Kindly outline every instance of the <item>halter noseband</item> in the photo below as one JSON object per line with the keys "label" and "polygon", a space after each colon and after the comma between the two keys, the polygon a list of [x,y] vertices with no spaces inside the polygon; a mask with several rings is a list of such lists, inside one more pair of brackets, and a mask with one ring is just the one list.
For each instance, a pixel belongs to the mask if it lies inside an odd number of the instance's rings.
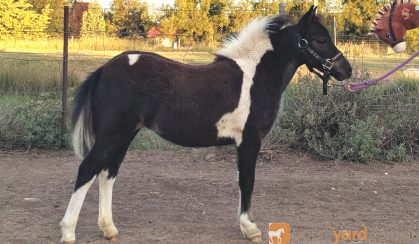
{"label": "halter noseband", "polygon": [[340,51],[334,57],[326,59],[319,55],[312,49],[309,47],[308,42],[307,40],[303,38],[298,43],[298,47],[304,51],[304,52],[309,54],[322,64],[322,68],[321,73],[319,71],[312,67],[308,65],[307,66],[310,72],[312,72],[322,79],[323,83],[323,95],[327,95],[328,80],[330,79],[330,71],[332,70],[334,63],[337,59],[343,55]]}

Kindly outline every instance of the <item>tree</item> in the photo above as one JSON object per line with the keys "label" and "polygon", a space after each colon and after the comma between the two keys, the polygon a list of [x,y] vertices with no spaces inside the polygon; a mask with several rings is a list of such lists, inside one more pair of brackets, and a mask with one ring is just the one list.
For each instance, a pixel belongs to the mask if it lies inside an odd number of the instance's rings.
{"label": "tree", "polygon": [[148,12],[148,6],[146,2],[144,2],[136,0],[132,0],[127,2],[128,11],[128,15],[125,24],[125,26],[129,34],[130,32],[131,36],[144,36],[149,29],[153,26],[153,22]]}
{"label": "tree", "polygon": [[[161,24],[161,28],[162,32],[166,34],[173,35],[173,37],[178,37],[180,36],[184,43],[188,43],[189,44],[200,39],[198,35],[202,34],[197,28],[203,20],[199,18],[202,16],[201,10],[199,9],[198,2],[193,0],[175,0],[174,5],[173,13],[168,17],[162,19]],[[204,8],[206,7],[204,1]],[[209,5],[208,8],[209,11]],[[205,9],[202,10],[205,11]]]}
{"label": "tree", "polygon": [[101,6],[98,3],[94,2],[89,4],[88,9],[88,10],[83,13],[82,22],[81,35],[84,37],[95,36],[104,34],[106,25],[105,22]]}
{"label": "tree", "polygon": [[37,14],[35,11],[31,10],[32,5],[26,2],[26,0],[2,0],[0,3],[0,39],[6,39],[12,37],[19,39],[26,39],[41,38],[46,37],[45,31],[48,25],[50,19],[49,15],[51,11],[48,5],[44,7],[41,14]]}
{"label": "tree", "polygon": [[377,4],[377,0],[353,0],[349,1],[344,1],[344,6],[342,14],[338,18],[339,23],[343,23],[339,29],[342,33],[342,34],[354,37],[366,36],[368,34],[370,25],[375,18],[377,11],[381,8],[381,4]]}
{"label": "tree", "polygon": [[418,50],[419,50],[419,28],[418,28],[411,30],[407,31],[406,37],[407,47],[407,51],[412,53]]}
{"label": "tree", "polygon": [[265,16],[269,15],[278,14],[279,10],[279,6],[277,1],[269,0],[254,0],[250,3],[253,5],[253,9],[252,14],[255,16]]}
{"label": "tree", "polygon": [[69,2],[65,0],[28,0],[28,4],[29,2],[33,7],[33,8],[38,14],[42,14],[43,9],[44,9],[48,4],[50,9],[51,7],[51,12],[49,16],[50,17],[50,21],[48,25],[47,32],[50,35],[60,35],[62,34],[63,26],[63,21],[64,9],[63,11],[64,5]]}
{"label": "tree", "polygon": [[232,5],[233,7],[231,12],[229,15],[229,21],[228,28],[229,32],[233,32],[231,33],[237,32],[247,23],[253,18],[254,14],[252,13],[253,7],[252,3],[248,0],[242,0]]}
{"label": "tree", "polygon": [[[295,0],[293,1],[288,1],[286,7],[286,11],[292,16],[296,19],[298,19],[306,13],[313,4],[313,1],[299,0]],[[318,11],[319,12],[324,12],[321,14],[325,14],[326,6],[325,0],[321,0],[317,1]]]}
{"label": "tree", "polygon": [[128,12],[127,7],[125,3],[127,1],[123,0],[115,0],[112,2],[111,9],[111,22],[117,31],[120,31],[124,29],[124,21],[126,20],[127,12]]}
{"label": "tree", "polygon": [[173,9],[167,9],[160,21],[160,26],[163,33],[182,38],[183,42],[189,44],[195,41],[205,42],[211,44],[220,39],[228,31],[229,21],[229,17],[227,11],[231,6],[232,2],[231,0],[175,0]]}
{"label": "tree", "polygon": [[214,31],[214,35],[213,39],[218,40],[222,39],[224,35],[225,34],[226,34],[228,30],[229,20],[229,15],[227,11],[232,8],[232,0],[212,0],[210,3],[209,11],[208,13],[210,21]]}
{"label": "tree", "polygon": [[148,7],[147,3],[139,0],[113,0],[111,8],[111,22],[114,26],[118,32],[118,36],[141,36],[145,34],[154,24],[148,12]]}

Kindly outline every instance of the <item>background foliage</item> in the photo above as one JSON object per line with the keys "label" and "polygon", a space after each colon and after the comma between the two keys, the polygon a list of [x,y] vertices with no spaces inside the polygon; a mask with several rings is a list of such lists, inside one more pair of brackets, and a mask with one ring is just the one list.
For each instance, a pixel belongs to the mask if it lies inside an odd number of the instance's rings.
{"label": "background foliage", "polygon": [[40,14],[36,13],[32,8],[32,5],[26,2],[26,0],[2,0],[0,3],[0,39],[16,38],[17,39],[27,39],[45,37],[46,35],[45,31],[49,23],[51,10],[48,3],[43,7]]}
{"label": "background foliage", "polygon": [[[105,34],[109,36],[147,38],[147,32],[153,28],[164,38],[179,41],[189,45],[196,42],[212,45],[220,41],[225,35],[238,32],[243,25],[256,16],[264,16],[279,13],[278,0],[175,0],[173,5],[162,5],[158,9],[152,8],[143,0],[114,0],[110,9],[102,10],[96,2],[87,3],[75,1],[70,1],[75,16],[82,15],[72,20],[71,26],[75,36],[79,37],[82,30],[86,37],[86,29],[92,34],[101,35]],[[22,39],[44,38],[48,36],[58,36],[62,34],[63,10],[63,5],[69,2],[65,0],[3,0],[0,4],[0,38],[5,39],[9,38]],[[383,1],[375,0],[343,0],[341,13],[327,13],[326,0],[318,0],[317,2],[321,13],[326,16],[330,25],[333,15],[337,20],[337,35],[349,39],[365,38],[378,10],[382,8]],[[314,1],[298,0],[286,1],[286,11],[297,19],[312,5]],[[409,31],[408,38],[409,51],[417,50],[419,43],[417,31]]]}

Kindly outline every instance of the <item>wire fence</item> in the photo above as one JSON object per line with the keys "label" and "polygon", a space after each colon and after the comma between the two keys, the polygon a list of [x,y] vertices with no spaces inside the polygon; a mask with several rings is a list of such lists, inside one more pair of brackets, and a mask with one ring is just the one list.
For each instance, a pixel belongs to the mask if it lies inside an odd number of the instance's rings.
{"label": "wire fence", "polygon": [[[212,54],[219,46],[219,42],[215,40],[214,45],[198,41],[183,43],[182,38],[191,36],[184,34],[155,33],[151,36],[147,33],[123,38],[106,36],[104,32],[92,31],[96,36],[87,38],[78,38],[73,34],[77,32],[65,32],[61,29],[61,35],[68,34],[68,54],[62,51],[64,38],[53,38],[33,40],[22,40],[18,39],[0,40],[0,149],[8,148],[31,147],[59,148],[69,144],[69,126],[62,122],[67,122],[67,114],[72,111],[66,107],[71,105],[74,89],[86,76],[108,60],[122,51],[129,50],[138,50],[160,52],[165,56],[182,62],[194,64],[202,64],[211,62],[213,58]],[[386,45],[369,38],[350,39],[346,36],[338,36],[337,45],[350,60],[358,77],[369,77],[381,74],[398,65],[404,56],[392,54],[388,55]],[[391,106],[385,103],[369,105],[369,109],[374,110],[402,111],[406,113],[418,110],[418,99],[408,103],[404,102]],[[417,77],[419,62],[415,61],[406,66],[402,74]],[[382,100],[399,97],[394,94],[383,95]],[[301,69],[296,78],[306,75],[307,70]],[[236,11],[249,11],[232,9],[225,10],[227,14]],[[224,33],[219,39],[223,39],[234,33]],[[30,31],[22,31],[23,36]],[[175,10],[188,12],[193,10]],[[27,52],[21,50],[32,50]]]}

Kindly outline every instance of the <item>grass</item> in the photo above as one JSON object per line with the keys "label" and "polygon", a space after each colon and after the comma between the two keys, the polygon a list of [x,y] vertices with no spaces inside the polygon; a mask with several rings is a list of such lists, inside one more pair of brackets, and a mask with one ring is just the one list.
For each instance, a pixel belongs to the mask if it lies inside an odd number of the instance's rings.
{"label": "grass", "polygon": [[[2,92],[37,93],[41,91],[58,91],[61,89],[62,67],[61,54],[57,52],[41,53],[0,52],[0,91]],[[77,52],[69,54],[69,87],[75,87],[91,72],[120,52],[116,51],[109,52],[105,55],[95,51],[81,53]],[[349,57],[349,59],[353,65],[355,72],[366,74],[370,76],[377,76],[386,72],[399,64],[405,58],[398,55],[394,55],[385,58],[361,56],[357,58]],[[192,52],[180,51],[172,52],[156,52],[162,55],[185,63],[202,64],[210,62],[214,57],[211,53],[205,52]],[[419,60],[415,60],[409,67],[414,67],[419,65]]]}

